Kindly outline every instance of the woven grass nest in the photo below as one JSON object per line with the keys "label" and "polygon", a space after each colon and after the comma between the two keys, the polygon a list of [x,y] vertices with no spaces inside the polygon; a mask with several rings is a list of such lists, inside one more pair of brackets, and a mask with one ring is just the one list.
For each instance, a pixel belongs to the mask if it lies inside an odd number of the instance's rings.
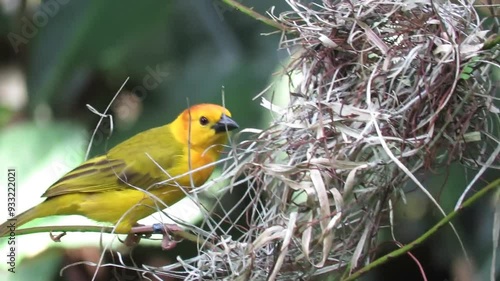
{"label": "woven grass nest", "polygon": [[251,204],[239,207],[249,226],[238,239],[227,234],[214,219],[204,222],[214,231],[198,233],[209,244],[200,244],[199,256],[154,270],[192,280],[307,280],[326,273],[348,276],[350,272],[373,260],[377,234],[381,227],[388,225],[393,203],[404,198],[404,186],[410,181],[425,190],[413,174],[459,161],[475,169],[498,168],[499,138],[492,132],[499,127],[498,110],[493,104],[498,98],[494,83],[488,80],[498,58],[498,48],[484,49],[484,43],[489,35],[471,4],[447,1],[355,1],[339,0],[305,4],[295,0],[287,0],[290,10],[278,15],[268,13],[273,19],[286,27],[288,31],[282,35],[281,47],[290,50],[291,62],[283,72],[285,76],[295,76],[289,86],[290,101],[286,107],[280,107],[267,100],[261,102],[276,118],[265,130],[246,130],[253,133],[249,141],[235,142],[228,158],[234,160],[220,177],[231,179],[230,190],[236,183],[247,182]]}

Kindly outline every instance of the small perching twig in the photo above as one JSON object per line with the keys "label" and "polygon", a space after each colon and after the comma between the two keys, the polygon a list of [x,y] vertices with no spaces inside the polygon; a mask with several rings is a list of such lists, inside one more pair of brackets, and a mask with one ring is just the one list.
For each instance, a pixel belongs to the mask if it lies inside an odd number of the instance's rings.
{"label": "small perching twig", "polygon": [[408,244],[381,257],[373,261],[364,267],[356,271],[352,274],[341,281],[348,281],[355,280],[360,277],[364,274],[377,267],[384,264],[393,259],[397,257],[408,253],[408,252],[428,239],[433,235],[436,234],[439,229],[445,226],[454,218],[461,212],[475,203],[480,199],[490,192],[500,187],[500,178],[499,178],[489,184],[485,187],[481,189],[462,204],[460,208],[451,212],[426,232],[416,239]]}
{"label": "small perching twig", "polygon": [[282,31],[287,31],[287,28],[281,24],[265,16],[264,16],[250,8],[234,0],[221,0],[221,1],[243,13],[254,19],[263,23],[267,25]]}
{"label": "small perching twig", "polygon": [[[81,232],[108,233],[106,234],[116,234],[114,231],[114,227],[110,226],[102,226],[80,225],[74,225],[64,226],[59,225],[55,226],[47,226],[35,227],[16,229],[16,236],[39,233],[62,232],[62,233]],[[185,240],[193,242],[197,244],[204,243],[207,247],[211,248],[215,247],[213,244],[200,238],[199,236],[195,235],[183,230],[175,230],[175,229],[171,231],[174,236],[181,238]]]}

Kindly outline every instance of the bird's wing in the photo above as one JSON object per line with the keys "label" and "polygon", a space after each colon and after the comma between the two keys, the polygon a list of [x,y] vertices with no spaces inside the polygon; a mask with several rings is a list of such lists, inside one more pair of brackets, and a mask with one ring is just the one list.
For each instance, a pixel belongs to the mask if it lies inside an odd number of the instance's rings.
{"label": "bird's wing", "polygon": [[133,137],[120,144],[114,148],[106,155],[100,156],[90,159],[68,173],[52,185],[42,196],[49,197],[72,193],[96,193],[135,187],[137,188],[146,189],[151,187],[155,184],[170,178],[167,174],[170,169],[177,164],[177,160],[182,152],[182,148],[166,143],[162,141],[165,137],[171,140],[168,133],[162,131],[162,135],[144,135],[149,130]]}

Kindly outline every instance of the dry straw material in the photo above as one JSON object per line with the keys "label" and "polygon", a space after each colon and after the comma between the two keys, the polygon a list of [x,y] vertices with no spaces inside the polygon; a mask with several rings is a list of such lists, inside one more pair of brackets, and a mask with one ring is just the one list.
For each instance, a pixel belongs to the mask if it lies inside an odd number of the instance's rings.
{"label": "dry straw material", "polygon": [[[497,86],[489,78],[493,69],[497,68],[498,48],[484,49],[484,42],[490,34],[485,30],[472,4],[468,2],[412,0],[404,1],[369,1],[343,0],[306,3],[294,0],[287,0],[289,11],[269,15],[286,28],[280,46],[290,51],[291,59],[283,74],[291,77],[288,94],[290,99],[288,106],[280,107],[264,99],[262,104],[274,114],[276,120],[265,130],[246,130],[252,133],[251,140],[234,144],[229,159],[235,160],[221,177],[233,179],[230,189],[237,183],[246,183],[249,187],[246,195],[252,203],[236,207],[249,227],[241,230],[236,224],[222,231],[219,221],[228,221],[237,209],[226,210],[227,216],[209,219],[204,224],[213,231],[199,233],[202,238],[213,243],[200,245],[200,256],[158,270],[172,274],[176,271],[188,280],[306,280],[327,273],[347,276],[352,272],[373,261],[377,234],[382,226],[389,226],[393,203],[404,198],[404,186],[411,181],[433,200],[431,196],[414,175],[418,172],[445,166],[457,161],[484,172],[486,168],[499,168],[498,109],[493,105],[498,99]],[[236,230],[242,234],[238,237],[223,235]]]}

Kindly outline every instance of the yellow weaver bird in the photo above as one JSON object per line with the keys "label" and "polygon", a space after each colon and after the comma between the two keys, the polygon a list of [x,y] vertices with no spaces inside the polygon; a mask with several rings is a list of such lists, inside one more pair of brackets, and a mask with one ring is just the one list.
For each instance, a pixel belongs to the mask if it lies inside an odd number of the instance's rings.
{"label": "yellow weaver bird", "polygon": [[185,190],[202,185],[212,173],[214,166],[205,166],[217,160],[228,139],[228,132],[239,127],[231,117],[231,113],[223,107],[213,104],[199,104],[188,108],[169,124],[142,132],[115,146],[105,154],[88,160],[68,173],[48,188],[42,196],[47,198],[44,202],[16,216],[15,220],[10,220],[0,226],[0,236],[9,235],[9,224],[14,221],[16,228],[34,219],[55,215],[81,215],[100,222],[108,222],[115,225],[115,233],[128,234],[137,221],[158,211],[158,206],[164,206],[156,201],[155,197],[168,206],[173,204],[185,196]]}

